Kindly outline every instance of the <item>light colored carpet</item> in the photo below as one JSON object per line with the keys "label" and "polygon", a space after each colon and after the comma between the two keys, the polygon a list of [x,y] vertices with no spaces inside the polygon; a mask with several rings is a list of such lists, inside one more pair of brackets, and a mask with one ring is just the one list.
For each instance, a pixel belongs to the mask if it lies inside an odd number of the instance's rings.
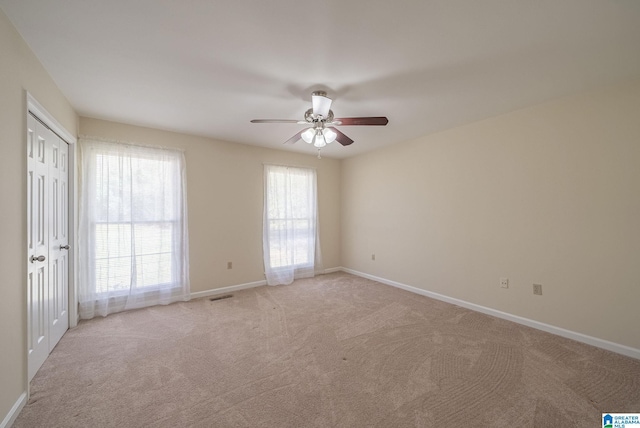
{"label": "light colored carpet", "polygon": [[594,427],[601,426],[601,412],[640,412],[640,361],[347,274],[337,273],[294,282],[291,286],[261,287],[234,293],[234,298],[212,302],[208,298],[128,312],[84,322],[67,332],[32,382],[31,397],[14,427],[414,427]]}

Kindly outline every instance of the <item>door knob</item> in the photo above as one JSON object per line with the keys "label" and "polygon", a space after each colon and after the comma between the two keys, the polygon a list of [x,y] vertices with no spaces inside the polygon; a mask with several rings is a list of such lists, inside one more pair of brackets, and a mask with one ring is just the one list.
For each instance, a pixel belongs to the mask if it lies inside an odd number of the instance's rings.
{"label": "door knob", "polygon": [[61,250],[64,249],[68,250],[70,248],[69,245],[61,245],[60,248]]}
{"label": "door knob", "polygon": [[31,263],[38,261],[40,262],[45,261],[46,257],[43,255],[39,255],[41,256],[36,257],[32,255],[30,259]]}

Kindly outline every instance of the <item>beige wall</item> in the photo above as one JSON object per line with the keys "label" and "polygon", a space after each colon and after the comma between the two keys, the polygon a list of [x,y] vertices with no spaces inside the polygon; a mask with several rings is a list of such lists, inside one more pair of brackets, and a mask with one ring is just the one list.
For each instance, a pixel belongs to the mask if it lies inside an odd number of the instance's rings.
{"label": "beige wall", "polygon": [[[263,173],[263,163],[270,163],[312,167],[317,169],[320,228],[323,263],[326,268],[340,267],[340,161],[328,158],[317,159],[315,155],[300,154],[212,140],[208,138],[198,137],[86,118],[80,118],[80,134],[168,147],[177,147],[185,150],[187,169],[191,292],[264,280],[262,252]],[[228,260],[233,262],[233,270],[226,269]]]}
{"label": "beige wall", "polygon": [[0,411],[0,423],[21,394],[27,390],[26,365],[26,156],[26,100],[24,90],[28,91],[72,134],[76,134],[78,118],[69,104],[2,11],[0,10],[0,217],[0,279]]}
{"label": "beige wall", "polygon": [[[640,348],[640,167],[640,80],[625,84],[566,98],[396,145],[342,162],[342,264],[352,269],[635,348]],[[543,296],[532,295],[533,282],[543,284]],[[499,288],[499,277],[509,277],[510,289]]]}

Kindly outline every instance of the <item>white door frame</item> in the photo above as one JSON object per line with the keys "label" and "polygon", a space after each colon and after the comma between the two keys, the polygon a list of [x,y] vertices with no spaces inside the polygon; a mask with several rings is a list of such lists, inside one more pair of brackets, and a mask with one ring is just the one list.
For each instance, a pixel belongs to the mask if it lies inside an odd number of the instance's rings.
{"label": "white door frame", "polygon": [[[27,109],[25,113],[24,142],[27,138],[26,133],[26,120],[30,112],[34,115],[61,138],[69,144],[69,205],[68,209],[69,215],[69,291],[68,295],[69,301],[69,328],[77,327],[78,318],[76,276],[77,256],[77,240],[76,236],[77,224],[77,138],[65,128],[27,91],[25,91],[26,103]],[[25,257],[25,266],[27,266],[27,257]],[[27,307],[26,299],[23,306]]]}

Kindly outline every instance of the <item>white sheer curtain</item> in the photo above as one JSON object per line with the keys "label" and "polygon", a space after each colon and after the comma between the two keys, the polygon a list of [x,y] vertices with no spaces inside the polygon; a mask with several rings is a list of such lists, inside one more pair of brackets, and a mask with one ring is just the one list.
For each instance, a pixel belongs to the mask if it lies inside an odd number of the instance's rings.
{"label": "white sheer curtain", "polygon": [[189,299],[188,244],[185,163],[183,151],[148,147],[82,138],[80,142],[81,160],[79,250],[79,310],[81,318],[87,319],[125,310]]}
{"label": "white sheer curtain", "polygon": [[311,277],[322,271],[322,267],[318,228],[316,171],[312,169],[272,165],[264,165],[264,201],[263,246],[265,272],[268,285],[289,284],[296,278]]}

